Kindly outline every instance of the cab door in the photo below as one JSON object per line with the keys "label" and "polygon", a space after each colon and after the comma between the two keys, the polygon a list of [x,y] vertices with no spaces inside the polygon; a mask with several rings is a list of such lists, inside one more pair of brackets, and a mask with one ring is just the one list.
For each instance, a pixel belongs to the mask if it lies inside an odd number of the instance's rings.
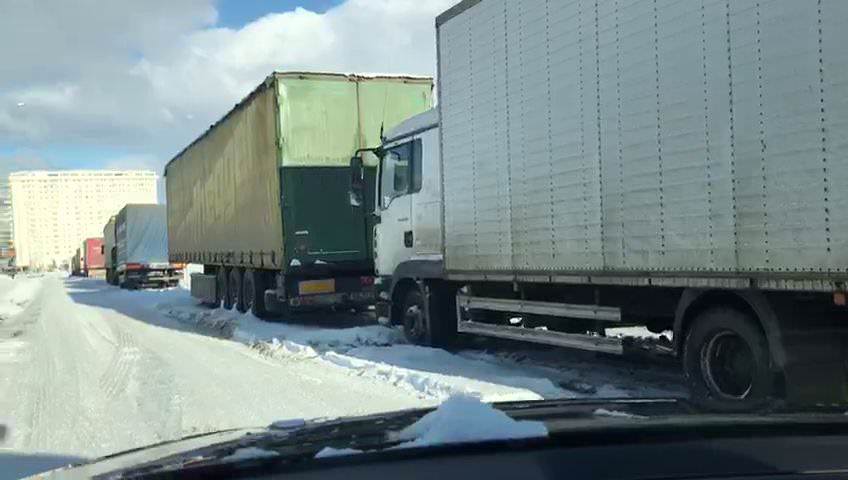
{"label": "cab door", "polygon": [[392,274],[397,265],[411,258],[414,250],[412,211],[413,195],[421,189],[420,163],[421,141],[414,138],[387,148],[380,164],[378,191],[378,206],[380,221],[375,228],[375,262],[377,274],[383,276]]}

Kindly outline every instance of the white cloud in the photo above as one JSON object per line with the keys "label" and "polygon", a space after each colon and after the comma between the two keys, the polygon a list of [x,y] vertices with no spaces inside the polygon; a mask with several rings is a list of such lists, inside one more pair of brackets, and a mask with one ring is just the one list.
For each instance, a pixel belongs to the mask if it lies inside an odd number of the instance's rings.
{"label": "white cloud", "polygon": [[435,73],[434,18],[456,0],[350,0],[322,14],[303,9],[266,15],[239,29],[217,27],[213,0],[109,0],[50,1],[0,0],[0,76],[0,143],[34,148],[67,144],[106,147],[139,153],[147,160],[161,163],[216,120],[274,70],[305,70],[431,74]]}

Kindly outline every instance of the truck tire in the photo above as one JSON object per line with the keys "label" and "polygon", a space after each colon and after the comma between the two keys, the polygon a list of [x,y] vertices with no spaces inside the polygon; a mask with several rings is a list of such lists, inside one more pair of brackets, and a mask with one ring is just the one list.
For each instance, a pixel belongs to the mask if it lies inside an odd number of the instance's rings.
{"label": "truck tire", "polygon": [[234,308],[243,314],[245,311],[243,299],[243,277],[241,269],[237,268],[231,268],[229,274],[228,289],[227,289],[230,308]]}
{"label": "truck tire", "polygon": [[747,314],[728,308],[715,308],[704,311],[695,318],[686,336],[684,347],[683,362],[685,377],[694,403],[706,409],[725,412],[738,412],[754,410],[765,405],[773,393],[774,385],[767,339],[757,322]]}
{"label": "truck tire", "polygon": [[232,309],[233,304],[231,303],[228,289],[229,281],[229,273],[226,267],[221,266],[217,269],[216,276],[216,303],[223,308],[228,310]]}
{"label": "truck tire", "polygon": [[255,316],[261,319],[268,318],[268,313],[265,303],[265,297],[264,293],[266,289],[265,275],[263,272],[255,270],[249,270],[245,272],[243,282],[243,301],[245,305],[245,310],[251,312]]}
{"label": "truck tire", "polygon": [[411,288],[406,294],[401,314],[401,320],[406,338],[410,343],[426,346],[437,347],[448,347],[455,336],[456,332],[455,320],[451,292],[438,283],[426,283],[425,287],[429,293],[426,298],[419,285]]}
{"label": "truck tire", "polygon": [[424,297],[419,288],[413,286],[406,294],[401,312],[401,317],[404,333],[407,340],[411,343],[417,345],[429,345],[429,340],[428,329],[429,319],[427,318]]}

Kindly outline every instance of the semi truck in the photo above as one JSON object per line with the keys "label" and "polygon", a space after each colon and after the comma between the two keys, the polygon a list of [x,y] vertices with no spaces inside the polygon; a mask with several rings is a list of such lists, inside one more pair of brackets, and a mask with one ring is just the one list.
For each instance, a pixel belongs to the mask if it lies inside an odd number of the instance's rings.
{"label": "semi truck", "polygon": [[88,238],[82,243],[81,252],[84,252],[81,261],[82,276],[96,278],[105,278],[105,267],[103,251],[103,238]]}
{"label": "semi truck", "polygon": [[171,263],[168,259],[167,214],[165,206],[156,204],[128,204],[120,210],[115,219],[116,257],[115,279],[120,287],[125,289],[154,288],[176,287],[182,277],[182,265]]}
{"label": "semi truck", "polygon": [[[844,403],[846,399],[846,347],[848,264],[848,146],[848,60],[843,47],[848,40],[848,3],[827,1],[817,6],[795,0],[677,2],[570,2],[465,0],[436,18],[439,98],[437,109],[404,122],[373,150],[379,158],[374,237],[380,316],[402,327],[411,342],[442,345],[459,333],[587,350],[616,355],[649,350],[678,358],[692,399],[706,409],[747,410],[775,403]],[[607,330],[634,325],[653,333],[671,332],[670,342],[614,337]],[[351,204],[363,204],[362,156],[351,158]]]}
{"label": "semi truck", "polygon": [[[309,309],[364,309],[373,303],[373,251],[369,233],[373,220],[363,208],[349,206],[349,159],[358,149],[380,143],[380,135],[411,115],[428,110],[432,105],[433,78],[276,71],[212,127],[170,161],[165,168],[170,256],[171,261],[204,265],[204,272],[192,275],[190,292],[202,302],[254,313],[257,317],[278,316]],[[366,167],[364,182],[373,190],[374,167]]]}
{"label": "semi truck", "polygon": [[106,282],[113,285],[118,285],[116,272],[117,268],[116,231],[116,216],[112,216],[104,227],[103,234],[103,249],[102,253],[104,258]]}

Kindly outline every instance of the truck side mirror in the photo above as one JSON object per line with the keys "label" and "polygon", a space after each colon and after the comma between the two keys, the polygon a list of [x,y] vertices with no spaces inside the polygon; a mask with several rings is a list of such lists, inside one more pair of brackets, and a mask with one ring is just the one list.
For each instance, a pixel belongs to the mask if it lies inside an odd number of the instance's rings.
{"label": "truck side mirror", "polygon": [[364,172],[363,161],[360,156],[353,156],[350,160],[350,172],[351,176],[350,191],[350,205],[356,207],[362,206],[363,198],[365,188],[364,181]]}

